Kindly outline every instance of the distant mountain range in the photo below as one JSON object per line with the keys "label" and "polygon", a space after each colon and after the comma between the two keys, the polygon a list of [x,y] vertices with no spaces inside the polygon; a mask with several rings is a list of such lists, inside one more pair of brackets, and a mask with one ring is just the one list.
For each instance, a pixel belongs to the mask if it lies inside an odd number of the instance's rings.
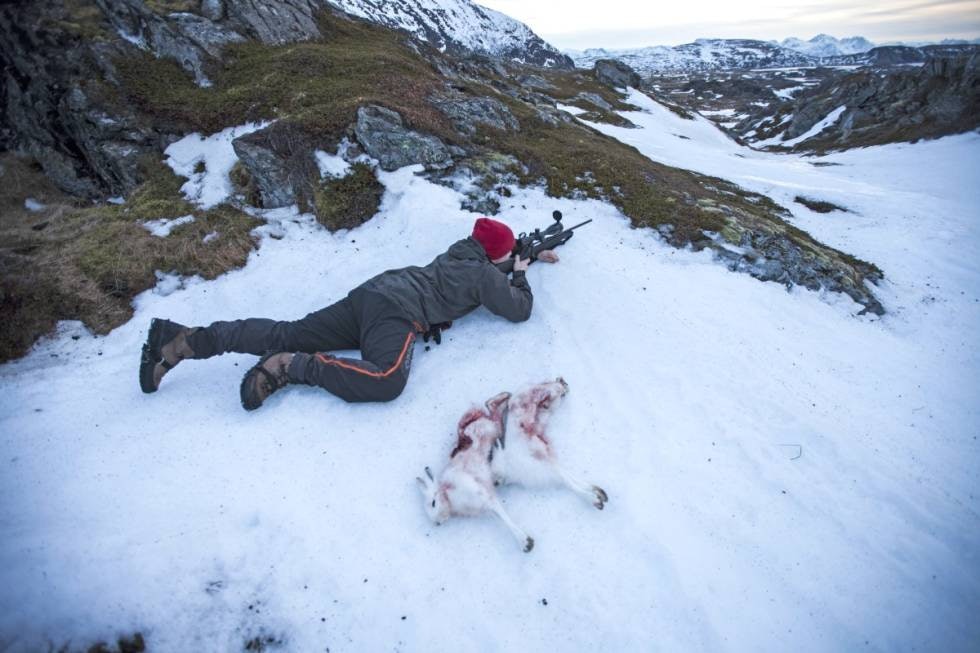
{"label": "distant mountain range", "polygon": [[656,46],[636,49],[614,50],[599,48],[586,50],[582,52],[567,52],[579,67],[591,67],[598,59],[617,59],[629,65],[643,75],[655,72],[692,72],[722,69],[792,67],[812,65],[813,57],[766,41],[737,39],[699,39],[692,43],[675,46]]}
{"label": "distant mountain range", "polygon": [[812,57],[823,58],[844,55],[859,54],[870,50],[875,47],[875,44],[860,36],[849,37],[839,40],[835,37],[824,34],[819,34],[808,41],[804,41],[798,38],[792,37],[784,39],[779,45],[784,48],[790,49]]}
{"label": "distant mountain range", "polygon": [[887,65],[922,62],[933,55],[951,55],[976,49],[980,39],[969,41],[946,40],[939,44],[895,45],[878,46],[861,36],[840,39],[822,33],[807,41],[789,37],[781,42],[744,39],[698,39],[692,43],[675,46],[656,46],[632,49],[615,49],[595,48],[582,51],[566,51],[578,67],[590,67],[599,59],[616,59],[629,65],[642,74],[702,72],[712,70],[772,68],[829,65]]}

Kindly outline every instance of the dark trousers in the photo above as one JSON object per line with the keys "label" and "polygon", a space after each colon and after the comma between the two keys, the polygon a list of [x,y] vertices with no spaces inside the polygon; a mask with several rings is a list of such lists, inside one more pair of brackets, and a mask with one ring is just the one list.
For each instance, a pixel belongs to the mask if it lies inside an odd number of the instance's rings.
{"label": "dark trousers", "polygon": [[[270,351],[295,353],[288,370],[289,382],[320,386],[349,402],[388,401],[397,397],[405,387],[410,370],[414,340],[421,327],[405,317],[403,312],[393,301],[377,293],[355,288],[346,298],[296,321],[280,321],[258,318],[215,322],[191,335],[187,341],[197,358],[206,358],[228,352],[246,353],[261,355]],[[363,359],[337,358],[327,352],[360,348]]]}

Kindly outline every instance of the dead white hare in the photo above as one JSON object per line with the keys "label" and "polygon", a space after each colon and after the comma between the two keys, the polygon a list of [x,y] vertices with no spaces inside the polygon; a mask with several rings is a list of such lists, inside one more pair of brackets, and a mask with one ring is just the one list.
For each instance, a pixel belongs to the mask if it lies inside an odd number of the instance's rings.
{"label": "dead white hare", "polygon": [[460,419],[457,430],[458,440],[447,465],[437,479],[425,468],[426,477],[417,477],[425,502],[426,511],[434,523],[440,524],[453,516],[471,516],[490,511],[497,515],[507,526],[526,552],[533,548],[534,540],[510,519],[496,494],[495,486],[508,483],[533,484],[558,481],[587,499],[592,505],[601,510],[609,498],[601,487],[580,482],[570,476],[559,466],[550,440],[546,434],[548,420],[568,390],[567,382],[560,378],[535,385],[512,397],[507,391],[488,399],[484,408],[473,407]]}

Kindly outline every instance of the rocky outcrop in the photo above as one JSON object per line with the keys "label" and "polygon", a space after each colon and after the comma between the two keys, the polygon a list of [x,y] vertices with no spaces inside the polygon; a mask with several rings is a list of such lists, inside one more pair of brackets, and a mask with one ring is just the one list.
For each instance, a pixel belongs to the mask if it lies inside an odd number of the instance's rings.
{"label": "rocky outcrop", "polygon": [[[274,45],[322,37],[317,13],[337,9],[383,24],[382,16],[390,4],[361,0],[334,3],[327,0],[206,0],[185,3],[185,11],[167,12],[168,3],[149,3],[142,0],[81,0],[69,3],[56,0],[0,3],[0,145],[34,156],[59,187],[72,194],[91,198],[126,194],[140,182],[138,163],[145,155],[155,155],[177,136],[163,132],[177,128],[145,122],[120,98],[115,60],[140,56],[140,51],[177,62],[201,86],[210,86],[209,72],[218,62],[226,45],[251,40]],[[572,62],[532,34],[527,27],[507,17],[466,2],[460,3],[472,20],[433,2],[421,32],[411,32],[409,23],[393,25],[435,45],[463,52],[522,59],[540,65],[570,67]],[[473,101],[463,105],[445,104],[446,111],[466,134],[478,123],[508,129],[516,122],[504,107],[489,102]],[[448,160],[447,150],[437,140],[406,130],[391,129],[390,138],[419,145],[421,162],[440,166]],[[271,191],[273,160],[253,149],[250,163],[270,185],[262,200],[276,204],[286,197]],[[471,120],[464,115],[471,110],[478,114]],[[400,156],[385,161],[400,161],[412,157]]]}
{"label": "rocky outcrop", "polygon": [[420,133],[407,128],[404,124],[401,116],[396,112],[381,106],[371,105],[357,109],[357,120],[354,130],[357,140],[368,155],[378,160],[381,169],[391,171],[404,166],[418,163],[437,168],[447,167],[453,163],[448,147],[435,136]]}
{"label": "rocky outcrop", "polygon": [[[323,7],[315,0],[225,0],[225,14],[230,24],[255,39],[267,44],[280,44],[317,38],[321,36],[315,17],[316,12]],[[211,4],[218,5],[219,1]]]}
{"label": "rocky outcrop", "polygon": [[582,92],[577,95],[574,99],[581,102],[586,102],[603,111],[611,111],[614,107],[608,102],[596,93]]}
{"label": "rocky outcrop", "polygon": [[980,46],[973,44],[938,44],[918,47],[906,46],[880,46],[864,52],[833,57],[823,60],[824,65],[832,65],[891,66],[905,64],[923,63],[934,57],[954,57],[969,56],[974,53],[980,51]]}
{"label": "rocky outcrop", "polygon": [[870,70],[857,71],[842,78],[832,78],[797,98],[784,140],[804,134],[838,107],[846,107],[836,122],[816,135],[798,144],[798,148],[819,149],[857,146],[931,138],[973,130],[980,128],[980,53],[968,57],[952,58],[933,58],[917,69],[897,69],[884,75]]}
{"label": "rocky outcrop", "polygon": [[603,59],[595,62],[593,68],[593,72],[597,80],[614,88],[639,87],[640,83],[640,76],[628,65],[620,61],[613,59]]}
{"label": "rocky outcrop", "polygon": [[115,101],[110,86],[101,80],[113,80],[117,74],[111,60],[125,54],[131,46],[120,39],[82,40],[85,29],[97,31],[102,23],[81,26],[61,2],[43,1],[0,6],[0,64],[3,68],[3,91],[0,118],[8,130],[6,147],[31,155],[39,162],[50,179],[61,189],[74,195],[86,197],[122,194],[135,186],[139,179],[138,164],[142,156],[159,151],[174,138],[145,123],[130,108]]}
{"label": "rocky outcrop", "polygon": [[518,122],[506,105],[499,101],[490,97],[473,96],[458,92],[452,92],[431,98],[432,104],[451,120],[456,129],[467,136],[472,136],[476,134],[478,126],[482,125],[504,131],[508,130],[512,131],[520,129]]}
{"label": "rocky outcrop", "polygon": [[298,203],[303,206],[309,206],[314,196],[315,184],[320,175],[315,162],[314,152],[318,145],[315,135],[306,132],[296,124],[286,121],[278,121],[263,129],[237,138],[232,143],[234,150],[255,186],[260,206],[264,208],[277,208]]}
{"label": "rocky outcrop", "polygon": [[[783,234],[745,232],[738,244],[740,251],[736,252],[713,242],[709,245],[719,259],[723,260],[731,271],[745,272],[762,281],[775,281],[789,288],[796,284],[815,291],[822,289],[846,294],[865,308],[860,313],[884,314],[884,308],[863,281],[877,283],[884,277],[879,270],[871,265],[858,262],[852,270],[817,249],[807,249]],[[694,243],[694,249],[699,249],[707,243]]]}
{"label": "rocky outcrop", "polygon": [[199,84],[208,85],[205,67],[209,60],[220,57],[222,48],[229,43],[243,41],[249,38],[268,44],[280,44],[321,37],[314,14],[321,8],[315,0],[213,0],[202,2],[199,8],[200,13],[178,12],[162,15],[152,10],[141,0],[95,0],[117,34],[136,46],[152,52],[155,56],[173,59],[194,75]]}

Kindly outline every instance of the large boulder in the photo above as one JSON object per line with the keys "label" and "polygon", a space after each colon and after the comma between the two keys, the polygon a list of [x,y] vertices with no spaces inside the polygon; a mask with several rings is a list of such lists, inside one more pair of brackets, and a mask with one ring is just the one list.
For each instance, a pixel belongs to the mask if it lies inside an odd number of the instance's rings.
{"label": "large boulder", "polygon": [[226,0],[224,4],[224,12],[229,23],[245,33],[267,44],[280,44],[317,38],[321,36],[315,14],[323,8],[321,3],[316,0]]}
{"label": "large boulder", "polygon": [[378,160],[381,169],[391,171],[407,165],[420,163],[435,168],[443,168],[452,164],[452,159],[448,148],[443,142],[434,136],[420,133],[407,128],[404,124],[401,116],[397,112],[374,104],[358,108],[354,130],[357,140],[368,155]]}
{"label": "large boulder", "polygon": [[595,62],[593,69],[594,74],[597,80],[604,84],[617,88],[634,87],[639,87],[641,79],[637,72],[628,65],[620,61],[612,59],[601,59]]}
{"label": "large boulder", "polygon": [[308,207],[314,196],[316,182],[320,177],[313,152],[321,145],[313,136],[295,124],[288,121],[278,121],[260,130],[237,138],[232,141],[233,149],[255,186],[261,208],[274,208],[288,206],[297,203],[304,207]]}
{"label": "large boulder", "polygon": [[432,104],[451,120],[456,128],[461,132],[470,136],[475,135],[479,124],[503,131],[515,131],[519,129],[519,123],[505,104],[491,97],[468,96],[462,93],[455,92],[450,94],[438,96],[431,99]]}

